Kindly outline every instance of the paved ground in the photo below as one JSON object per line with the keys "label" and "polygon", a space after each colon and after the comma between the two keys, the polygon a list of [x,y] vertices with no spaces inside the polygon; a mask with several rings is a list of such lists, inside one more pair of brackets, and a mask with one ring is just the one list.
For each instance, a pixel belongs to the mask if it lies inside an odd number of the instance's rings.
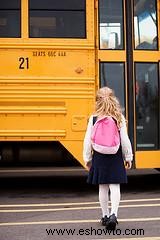
{"label": "paved ground", "polygon": [[0,194],[0,240],[48,240],[53,239],[57,240],[70,239],[74,240],[83,239],[131,239],[155,240],[160,238],[160,190],[159,186],[160,178],[160,174],[155,170],[132,170],[128,172],[129,184],[121,186],[122,198],[119,210],[119,223],[115,232],[106,232],[104,227],[100,225],[99,220],[101,217],[101,211],[99,207],[97,191],[97,187],[90,186],[86,184],[87,173],[83,171],[62,171],[64,172],[52,170],[43,172],[44,177],[39,177],[38,170],[35,178],[26,172],[22,174],[27,177],[18,177],[14,172],[12,177],[1,177]]}

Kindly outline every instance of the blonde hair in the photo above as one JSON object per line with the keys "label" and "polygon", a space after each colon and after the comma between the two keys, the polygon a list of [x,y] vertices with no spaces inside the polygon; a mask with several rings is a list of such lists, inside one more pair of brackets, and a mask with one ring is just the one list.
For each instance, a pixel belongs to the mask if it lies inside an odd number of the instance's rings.
{"label": "blonde hair", "polygon": [[120,128],[122,121],[122,112],[120,104],[118,100],[115,95],[113,90],[107,87],[102,87],[97,91],[96,100],[96,105],[95,114],[98,116],[103,116],[105,115],[113,117],[117,122],[117,126]]}

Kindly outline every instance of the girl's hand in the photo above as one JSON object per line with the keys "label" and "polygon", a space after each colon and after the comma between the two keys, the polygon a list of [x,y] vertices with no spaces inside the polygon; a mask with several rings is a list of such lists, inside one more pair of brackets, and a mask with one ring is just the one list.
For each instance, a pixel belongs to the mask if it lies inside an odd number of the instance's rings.
{"label": "girl's hand", "polygon": [[91,162],[87,162],[85,165],[86,169],[89,171],[91,167]]}
{"label": "girl's hand", "polygon": [[132,161],[125,161],[125,165],[126,169],[131,169],[132,165]]}

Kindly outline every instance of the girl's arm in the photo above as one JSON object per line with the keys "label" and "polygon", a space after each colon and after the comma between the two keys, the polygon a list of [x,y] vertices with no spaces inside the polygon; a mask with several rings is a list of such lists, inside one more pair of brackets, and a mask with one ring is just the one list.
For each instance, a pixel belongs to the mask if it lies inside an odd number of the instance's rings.
{"label": "girl's arm", "polygon": [[93,125],[93,116],[90,116],[89,121],[87,127],[87,128],[84,139],[83,146],[83,158],[86,165],[86,166],[91,162],[92,158],[92,152],[91,137],[91,133]]}
{"label": "girl's arm", "polygon": [[127,168],[131,168],[132,164],[131,161],[133,160],[133,156],[131,143],[129,139],[127,130],[126,123],[124,116],[122,116],[122,125],[120,129],[120,135],[122,150],[123,155],[124,159],[126,162],[126,166]]}

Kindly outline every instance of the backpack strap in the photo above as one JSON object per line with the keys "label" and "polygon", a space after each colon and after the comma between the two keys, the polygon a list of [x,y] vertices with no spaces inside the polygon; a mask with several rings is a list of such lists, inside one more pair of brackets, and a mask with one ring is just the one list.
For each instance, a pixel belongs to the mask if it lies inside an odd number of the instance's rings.
{"label": "backpack strap", "polygon": [[93,126],[97,120],[97,116],[93,116]]}

